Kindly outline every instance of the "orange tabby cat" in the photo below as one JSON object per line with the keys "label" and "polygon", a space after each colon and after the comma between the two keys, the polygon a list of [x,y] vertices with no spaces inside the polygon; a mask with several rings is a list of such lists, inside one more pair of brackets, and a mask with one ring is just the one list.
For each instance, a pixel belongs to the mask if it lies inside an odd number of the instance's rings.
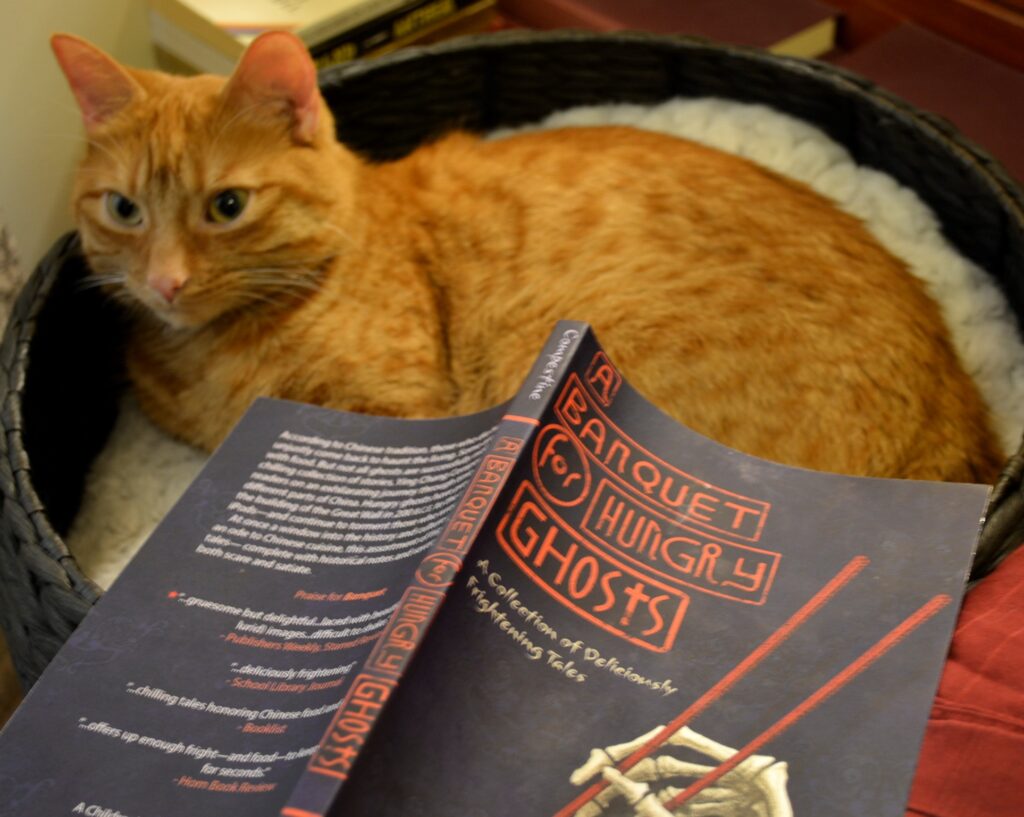
{"label": "orange tabby cat", "polygon": [[74,210],[90,266],[118,298],[139,308],[126,359],[139,401],[151,418],[176,436],[207,449],[217,444],[256,395],[272,395],[358,411],[410,417],[472,412],[510,397],[558,317],[588,320],[633,385],[690,427],[736,448],[786,463],[857,474],[982,481],[994,479],[1000,459],[981,399],[956,359],[939,314],[919,283],[854,220],[805,187],[735,157],[671,137],[614,127],[540,132],[491,142],[456,133],[391,164],[369,164],[337,142],[332,116],[318,93],[314,67],[299,40],[274,32],[254,41],[230,78],[180,78],[124,68],[86,42],[58,34],[52,44],[82,111],[90,145],[74,186]]}

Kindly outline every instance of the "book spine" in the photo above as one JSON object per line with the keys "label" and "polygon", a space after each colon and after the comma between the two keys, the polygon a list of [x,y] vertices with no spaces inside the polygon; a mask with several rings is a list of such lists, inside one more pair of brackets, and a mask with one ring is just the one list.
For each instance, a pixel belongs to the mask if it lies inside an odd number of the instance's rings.
{"label": "book spine", "polygon": [[488,31],[497,19],[496,0],[479,0],[450,15],[434,20],[424,27],[415,29],[411,33],[382,45],[369,52],[366,56],[375,57],[413,45],[425,45],[460,36]]}
{"label": "book spine", "polygon": [[346,7],[341,10],[323,17],[317,21],[304,25],[295,32],[310,48],[344,32],[369,23],[381,17],[411,5],[417,0],[347,0]]}
{"label": "book spine", "polygon": [[471,6],[479,4],[479,0],[416,0],[346,31],[337,34],[309,47],[318,68],[322,69],[332,65],[346,62],[366,55],[392,43],[409,38],[434,25],[456,15]]}
{"label": "book spine", "polygon": [[281,817],[324,817],[336,799],[373,727],[427,633],[474,542],[523,451],[530,442],[554,396],[561,379],[590,329],[586,324],[564,321],[558,323],[523,385],[496,428],[490,444],[436,543],[427,552],[365,664],[354,678],[322,740],[299,779],[286,806],[280,811]]}

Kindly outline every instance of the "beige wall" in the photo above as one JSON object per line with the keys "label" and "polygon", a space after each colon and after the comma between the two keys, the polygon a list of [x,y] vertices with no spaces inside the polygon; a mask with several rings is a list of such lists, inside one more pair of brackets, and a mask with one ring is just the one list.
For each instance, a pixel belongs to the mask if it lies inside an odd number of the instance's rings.
{"label": "beige wall", "polygon": [[0,209],[14,235],[23,267],[30,269],[59,235],[71,227],[68,204],[72,172],[81,148],[82,132],[78,111],[49,49],[48,38],[52,32],[61,31],[83,36],[121,60],[140,67],[154,67],[154,56],[148,30],[146,3],[142,0],[0,0]]}

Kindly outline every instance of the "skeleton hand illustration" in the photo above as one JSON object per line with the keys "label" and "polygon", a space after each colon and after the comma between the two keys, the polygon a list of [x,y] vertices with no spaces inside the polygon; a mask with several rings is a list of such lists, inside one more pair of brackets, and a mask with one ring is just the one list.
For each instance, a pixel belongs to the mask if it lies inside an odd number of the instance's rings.
{"label": "skeleton hand illustration", "polygon": [[[610,785],[576,812],[575,817],[621,814],[636,817],[794,817],[786,786],[788,778],[787,764],[769,756],[755,755],[748,757],[710,786],[702,790],[672,811],[664,805],[685,789],[686,785],[712,771],[715,767],[680,760],[670,755],[645,758],[623,774],[614,765],[644,745],[664,729],[660,726],[630,742],[592,750],[589,760],[571,774],[570,781],[579,786],[600,773]],[[707,738],[684,726],[668,738],[665,744],[696,751],[721,763],[734,756],[738,751]],[[672,786],[668,781],[684,778],[682,787]],[[622,798],[627,810],[615,806],[618,798]],[[657,790],[648,784],[665,785]]]}

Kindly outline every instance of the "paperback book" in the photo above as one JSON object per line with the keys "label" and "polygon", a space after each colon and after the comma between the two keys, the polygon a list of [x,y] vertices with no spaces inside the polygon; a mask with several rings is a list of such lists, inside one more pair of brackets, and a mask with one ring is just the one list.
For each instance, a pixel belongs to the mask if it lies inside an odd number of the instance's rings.
{"label": "paperback book", "polygon": [[377,56],[412,44],[424,44],[453,36],[483,31],[495,17],[496,0],[422,0],[413,4],[401,7],[361,25],[340,33],[310,48],[318,69],[364,57]]}
{"label": "paperback book", "polygon": [[230,74],[247,44],[260,34],[272,30],[291,30],[306,43],[320,68],[360,57],[378,55],[402,46],[436,38],[484,29],[494,12],[496,0],[287,0],[213,0],[149,0],[151,33],[158,48],[184,69],[215,74]]}
{"label": "paperback book", "polygon": [[989,491],[983,486],[856,478],[781,466],[728,449],[685,428],[649,404],[622,376],[584,323],[560,322],[512,402],[475,415],[431,421],[371,417],[264,398],[257,401],[118,580],[72,635],[0,735],[0,815],[323,817],[341,815],[473,815],[477,817],[718,814],[769,817],[901,817]]}

